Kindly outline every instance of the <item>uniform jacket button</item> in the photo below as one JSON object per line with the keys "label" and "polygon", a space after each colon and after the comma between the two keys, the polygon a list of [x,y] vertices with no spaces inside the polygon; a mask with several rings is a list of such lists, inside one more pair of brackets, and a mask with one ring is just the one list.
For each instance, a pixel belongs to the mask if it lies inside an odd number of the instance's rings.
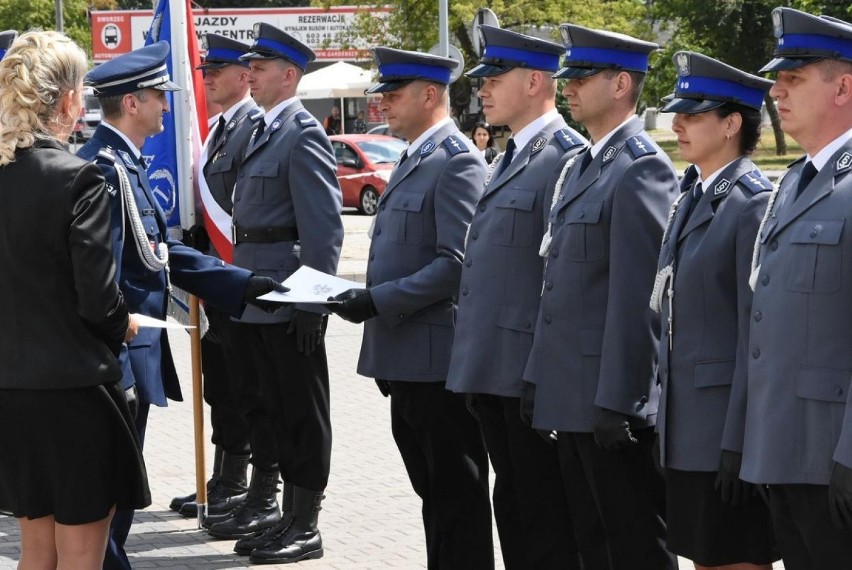
{"label": "uniform jacket button", "polygon": [[551,256],[556,259],[559,255],[559,253],[558,249],[553,248],[551,252]]}
{"label": "uniform jacket button", "polygon": [[757,359],[760,357],[761,353],[760,349],[759,348],[755,348],[754,350],[753,348],[752,354],[753,358]]}
{"label": "uniform jacket button", "polygon": [[837,397],[838,397],[842,396],[844,392],[843,388],[839,386],[836,386],[834,392]]}
{"label": "uniform jacket button", "polygon": [[478,232],[474,231],[471,235],[471,239],[475,240],[478,239]]}
{"label": "uniform jacket button", "polygon": [[469,259],[465,261],[465,265],[468,267],[470,267],[472,264],[472,260]]}
{"label": "uniform jacket button", "polygon": [[552,319],[550,315],[546,315],[544,318],[545,323],[550,324],[552,321]]}
{"label": "uniform jacket button", "polygon": [[377,228],[375,231],[375,235],[377,236],[381,235],[382,231],[381,228]]}
{"label": "uniform jacket button", "polygon": [[484,212],[486,209],[486,205],[484,204],[480,204],[479,207],[480,212]]}
{"label": "uniform jacket button", "polygon": [[462,292],[463,297],[464,296],[467,296],[469,293],[469,289],[465,288]]}
{"label": "uniform jacket button", "polygon": [[403,319],[405,318],[405,314],[403,313],[399,313],[398,316],[399,319]]}
{"label": "uniform jacket button", "polygon": [[769,245],[770,250],[773,251],[777,250],[778,246],[778,244],[777,240],[773,240]]}
{"label": "uniform jacket button", "polygon": [[369,256],[369,261],[373,261],[375,257],[375,254],[371,253]]}
{"label": "uniform jacket button", "polygon": [[762,314],[760,311],[756,311],[754,314],[754,320],[759,322],[760,321],[762,320]]}
{"label": "uniform jacket button", "polygon": [[769,284],[770,283],[770,279],[769,275],[764,275],[761,280],[761,283],[765,286]]}
{"label": "uniform jacket button", "polygon": [[553,283],[548,281],[546,282],[545,283],[545,287],[547,290],[551,290],[553,286]]}

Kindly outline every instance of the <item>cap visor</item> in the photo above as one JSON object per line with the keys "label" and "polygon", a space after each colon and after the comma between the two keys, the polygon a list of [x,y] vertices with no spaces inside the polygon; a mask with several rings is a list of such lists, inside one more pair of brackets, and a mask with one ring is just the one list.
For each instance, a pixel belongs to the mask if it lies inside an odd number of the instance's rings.
{"label": "cap visor", "polygon": [[373,85],[364,91],[366,95],[379,93],[390,92],[405,86],[413,81],[413,79],[408,80],[385,82],[381,82]]}
{"label": "cap visor", "polygon": [[217,69],[222,68],[228,65],[235,64],[241,65],[237,62],[204,61],[194,69]]}
{"label": "cap visor", "polygon": [[513,67],[509,66],[503,66],[480,63],[465,74],[468,77],[486,77],[499,75],[507,72]]}
{"label": "cap visor", "polygon": [[600,72],[603,71],[603,68],[568,67],[563,67],[551,76],[552,78],[561,79],[565,78],[570,79],[576,79],[588,77]]}
{"label": "cap visor", "polygon": [[666,104],[660,109],[661,112],[672,113],[695,114],[705,112],[723,106],[724,102],[720,101],[701,99],[693,99],[672,97],[668,102],[665,97],[663,100]]}
{"label": "cap visor", "polygon": [[824,58],[815,57],[805,58],[793,58],[779,57],[772,60],[760,69],[758,73],[767,73],[779,71],[795,69],[819,61]]}
{"label": "cap visor", "polygon": [[167,82],[150,87],[157,90],[166,91],[180,91],[181,87],[171,81],[165,81]]}

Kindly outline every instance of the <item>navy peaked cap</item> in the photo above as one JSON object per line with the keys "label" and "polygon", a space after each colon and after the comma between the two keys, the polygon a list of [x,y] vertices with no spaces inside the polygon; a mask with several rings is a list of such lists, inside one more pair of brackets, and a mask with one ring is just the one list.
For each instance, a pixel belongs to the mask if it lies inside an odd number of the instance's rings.
{"label": "navy peaked cap", "polygon": [[660,48],[658,44],[637,39],[627,35],[603,30],[592,29],[572,24],[561,24],[560,30],[567,49],[562,68],[553,76],[557,78],[580,78],[587,77],[606,69],[631,71],[647,73],[650,53]]}
{"label": "navy peaked cap", "polygon": [[373,51],[379,74],[378,82],[366,90],[365,94],[381,93],[396,90],[416,80],[424,80],[446,85],[450,83],[452,71],[459,66],[459,62],[452,58],[412,51],[407,51],[384,47],[375,47]]}
{"label": "navy peaked cap", "polygon": [[7,51],[11,45],[17,37],[18,33],[14,30],[10,30],[6,31],[0,32],[0,61],[5,57]]}
{"label": "navy peaked cap", "polygon": [[170,80],[166,62],[169,54],[169,44],[163,40],[150,45],[128,52],[98,66],[88,72],[85,78],[85,83],[93,88],[97,97],[106,97],[127,94],[146,88],[168,91],[177,91],[181,88]]}
{"label": "navy peaked cap", "polygon": [[263,22],[254,24],[254,42],[247,53],[239,58],[243,61],[255,59],[283,59],[295,65],[304,71],[308,63],[315,60],[316,56],[312,49],[291,35],[269,24]]}
{"label": "navy peaked cap", "polygon": [[236,65],[247,66],[247,62],[240,60],[240,57],[249,52],[249,46],[241,42],[213,33],[206,33],[202,38],[202,44],[206,52],[203,62],[196,69],[211,69],[220,68],[230,65]]}
{"label": "navy peaked cap", "polygon": [[760,69],[761,73],[793,69],[824,59],[835,59],[852,62],[852,24],[825,16],[816,16],[789,8],[777,8],[772,11],[773,31],[777,41],[772,60]]}
{"label": "navy peaked cap", "polygon": [[470,77],[483,77],[499,75],[515,68],[526,68],[547,71],[553,73],[559,69],[559,59],[565,52],[565,47],[560,44],[508,30],[488,25],[480,25],[479,30],[483,51],[478,65],[465,74]]}
{"label": "navy peaked cap", "polygon": [[707,111],[721,106],[726,103],[734,103],[760,110],[765,94],[771,87],[773,82],[750,74],[702,54],[688,51],[676,52],[673,58],[677,71],[677,81],[673,94],[665,98],[665,105],[660,111],[692,114]]}

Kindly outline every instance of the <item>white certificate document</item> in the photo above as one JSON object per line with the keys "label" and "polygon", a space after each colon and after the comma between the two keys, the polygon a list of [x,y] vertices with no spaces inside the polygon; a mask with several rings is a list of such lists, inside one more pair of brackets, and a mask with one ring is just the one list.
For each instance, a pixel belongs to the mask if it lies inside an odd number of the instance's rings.
{"label": "white certificate document", "polygon": [[190,329],[196,327],[181,324],[177,322],[175,322],[157,319],[152,317],[140,314],[133,314],[140,327],[162,328],[167,329]]}
{"label": "white certificate document", "polygon": [[327,299],[352,288],[365,288],[364,284],[344,279],[321,272],[307,266],[302,266],[282,283],[291,289],[285,293],[271,292],[259,297],[260,300],[287,303],[299,303],[332,304],[337,302]]}

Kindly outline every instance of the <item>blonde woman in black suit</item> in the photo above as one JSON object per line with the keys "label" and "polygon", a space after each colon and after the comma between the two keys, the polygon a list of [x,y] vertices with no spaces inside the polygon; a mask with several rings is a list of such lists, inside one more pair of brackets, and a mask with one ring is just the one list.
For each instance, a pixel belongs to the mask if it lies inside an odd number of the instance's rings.
{"label": "blonde woman in black suit", "polygon": [[0,501],[19,521],[21,532],[21,568],[72,568],[85,570],[101,568],[110,520],[116,507],[144,507],[151,503],[146,476],[125,396],[119,385],[121,371],[116,356],[123,343],[137,332],[114,280],[115,270],[109,236],[110,216],[108,191],[97,167],[68,153],[65,145],[82,107],[83,77],[88,67],[85,52],[60,33],[35,31],[24,34],[14,42],[0,66],[0,267],[0,314],[4,315],[0,338]]}

